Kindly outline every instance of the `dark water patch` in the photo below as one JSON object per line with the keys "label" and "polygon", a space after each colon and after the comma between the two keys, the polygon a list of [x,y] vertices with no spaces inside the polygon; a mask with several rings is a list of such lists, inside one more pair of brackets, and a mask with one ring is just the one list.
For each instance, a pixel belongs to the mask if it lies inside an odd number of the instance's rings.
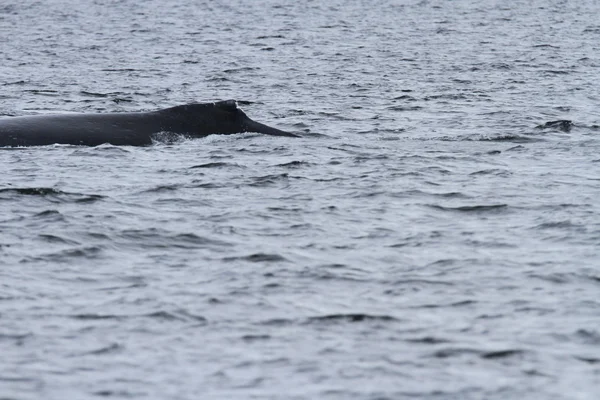
{"label": "dark water patch", "polygon": [[268,39],[272,38],[279,39],[283,39],[286,37],[280,34],[275,34],[273,35],[262,35],[255,38],[258,39]]}
{"label": "dark water patch", "polygon": [[525,353],[523,350],[515,349],[507,349],[505,350],[489,351],[481,354],[481,358],[486,359],[499,359],[517,356],[523,355]]}
{"label": "dark water patch", "polygon": [[600,333],[596,330],[582,329],[578,329],[574,335],[575,339],[580,343],[597,346],[600,345]]}
{"label": "dark water patch", "polygon": [[[40,379],[21,376],[16,376],[0,375],[0,383],[1,381],[10,382],[29,382],[33,384],[39,385],[41,384]],[[8,397],[7,399],[10,400],[21,400],[22,398],[23,397],[18,397],[12,398]],[[4,400],[4,398],[1,399]]]}
{"label": "dark water patch", "polygon": [[34,214],[33,217],[35,219],[47,221],[51,221],[56,222],[65,220],[65,218],[59,211],[55,210],[44,210],[44,211]]}
{"label": "dark water patch", "polygon": [[600,363],[600,358],[588,356],[574,356],[573,358],[586,363],[589,364],[596,364]]}
{"label": "dark water patch", "polygon": [[197,180],[195,180],[190,183],[193,183],[187,187],[191,188],[210,189],[214,189],[223,188],[227,187],[229,183],[227,182],[220,183],[210,182],[201,182]]}
{"label": "dark water patch", "polygon": [[423,109],[423,107],[422,106],[414,105],[410,106],[406,105],[397,105],[393,106],[388,106],[386,109],[390,111],[402,111],[400,112],[409,111],[418,111]]}
{"label": "dark water patch", "polygon": [[[34,336],[33,335],[32,333],[14,333],[10,334],[4,333],[0,333],[0,342],[4,341],[8,341],[15,345],[19,346],[23,345],[25,340]],[[1,315],[0,313],[0,317],[1,319]]]}
{"label": "dark water patch", "polygon": [[[224,70],[221,72],[231,74],[240,73],[258,70],[260,70],[260,67],[241,67],[237,68],[233,68]],[[239,104],[246,104],[249,102],[246,102],[242,103],[242,101],[238,101]]]}
{"label": "dark water patch", "polygon": [[20,261],[21,263],[36,262],[48,262],[69,263],[81,259],[88,261],[88,260],[100,258],[104,253],[104,248],[100,246],[88,246],[84,247],[71,249],[67,249],[57,252],[50,253],[38,256],[27,256]]}
{"label": "dark water patch", "polygon": [[382,196],[387,194],[387,192],[385,191],[361,191],[361,192],[348,195],[349,198],[358,198],[356,199],[365,198],[372,198]]}
{"label": "dark water patch", "polygon": [[544,274],[542,273],[532,273],[528,274],[529,277],[542,280],[556,284],[561,284],[576,283],[580,285],[584,283],[590,283],[596,285],[600,282],[600,276],[595,275],[574,273],[558,272]]}
{"label": "dark water patch", "polygon": [[107,355],[116,353],[124,349],[123,346],[122,346],[117,343],[114,343],[109,345],[95,350],[91,350],[87,352],[82,353],[81,355]]}
{"label": "dark water patch", "polygon": [[29,93],[34,94],[48,96],[59,96],[60,94],[57,90],[47,89],[28,89],[23,91]]}
{"label": "dark water patch", "polygon": [[570,72],[574,72],[571,70],[545,70],[542,72],[548,75],[566,75],[572,73]]}
{"label": "dark water patch", "polygon": [[172,312],[162,310],[147,314],[141,316],[146,317],[157,320],[168,321],[198,322],[202,323],[206,323],[207,319],[202,316],[192,314],[184,310],[180,310]]}
{"label": "dark water patch", "polygon": [[275,174],[252,178],[252,182],[248,186],[259,187],[264,187],[272,185],[278,183],[282,181],[288,181],[289,176],[286,172],[281,174]]}
{"label": "dark water patch", "polygon": [[462,93],[446,93],[442,94],[426,96],[422,99],[425,101],[440,100],[461,100],[468,99],[468,96]]}
{"label": "dark water patch", "polygon": [[460,192],[431,192],[415,189],[398,192],[388,192],[387,195],[391,197],[400,198],[426,197],[442,198],[447,199],[468,199],[473,197]]}
{"label": "dark water patch", "polygon": [[124,103],[130,103],[134,101],[133,98],[129,97],[116,97],[112,99],[113,102],[117,104]]}
{"label": "dark water patch", "polygon": [[246,342],[250,342],[264,341],[268,340],[272,338],[271,335],[265,334],[250,334],[246,335],[242,335],[241,339]]}
{"label": "dark water patch", "polygon": [[144,282],[136,282],[138,283],[133,283],[128,285],[104,287],[96,289],[94,290],[101,291],[109,291],[124,290],[133,289],[144,288],[148,286],[148,284]]}
{"label": "dark water patch", "polygon": [[468,355],[479,355],[483,352],[480,350],[465,348],[444,348],[446,349],[441,349],[434,352],[432,356],[436,358],[450,358],[463,356]]}
{"label": "dark water patch", "polygon": [[369,279],[361,276],[366,273],[363,271],[355,268],[351,268],[344,264],[326,264],[324,265],[320,265],[315,268],[307,268],[297,273],[299,277],[321,281],[341,281],[364,282]]}
{"label": "dark water patch", "polygon": [[418,99],[412,96],[408,95],[402,95],[400,96],[394,97],[393,100],[399,100],[408,101],[415,102],[413,101],[418,101]]}
{"label": "dark water patch", "polygon": [[26,196],[35,196],[42,197],[54,203],[92,203],[104,199],[105,196],[93,194],[92,195],[72,192],[67,192],[52,188],[42,187],[35,187],[31,188],[4,188],[0,189],[0,200],[14,200],[16,199],[15,195]]}
{"label": "dark water patch", "polygon": [[518,145],[509,148],[504,151],[509,152],[523,152],[528,150],[528,148],[522,145]]}
{"label": "dark water patch", "polygon": [[308,162],[302,161],[292,161],[285,163],[276,165],[277,167],[294,168],[299,168],[313,165],[313,164]]}
{"label": "dark water patch", "polygon": [[84,314],[78,314],[70,315],[68,316],[72,319],[81,320],[87,321],[88,320],[94,321],[99,320],[120,320],[128,318],[128,317],[123,315],[105,314],[100,314],[82,313]]}
{"label": "dark water patch", "polygon": [[562,229],[585,228],[585,227],[578,224],[575,224],[569,220],[565,220],[561,221],[547,222],[537,225],[530,229],[541,230]]}
{"label": "dark water patch", "polygon": [[465,206],[451,207],[432,204],[426,206],[439,210],[444,211],[466,213],[472,213],[476,214],[485,213],[496,213],[504,211],[508,208],[508,204],[483,205]]}
{"label": "dark water patch", "polygon": [[2,84],[2,86],[17,85],[23,85],[29,83],[29,81],[21,80],[17,80],[19,81],[7,82]]}
{"label": "dark water patch", "polygon": [[189,167],[189,169],[195,169],[214,168],[219,169],[217,168],[232,167],[243,168],[243,167],[239,165],[234,163],[220,162],[210,162],[212,163],[207,163],[196,165]]}
{"label": "dark water patch", "polygon": [[303,211],[303,209],[302,208],[294,207],[268,207],[267,210],[270,211],[277,212],[296,213]]}
{"label": "dark water patch", "polygon": [[72,319],[87,321],[92,321],[115,320],[122,321],[124,320],[141,318],[169,322],[173,322],[177,321],[184,322],[200,322],[204,323],[208,320],[201,316],[194,315],[183,310],[171,311],[162,310],[144,314],[127,315],[123,314],[119,315],[115,314],[102,314],[86,313],[69,315],[68,317]]}
{"label": "dark water patch", "polygon": [[540,125],[536,126],[537,129],[553,129],[558,130],[564,132],[570,132],[574,125],[571,120],[556,120],[554,121],[550,121]]}
{"label": "dark water patch", "polygon": [[306,322],[313,323],[333,323],[356,322],[380,321],[383,322],[392,322],[399,321],[398,319],[392,316],[386,315],[376,315],[360,313],[350,313],[346,314],[332,314],[320,316],[313,317],[309,317]]}
{"label": "dark water patch", "polygon": [[519,349],[511,349],[491,351],[486,351],[474,349],[464,348],[448,348],[439,350],[433,353],[433,356],[437,358],[447,358],[458,357],[466,355],[476,355],[483,359],[491,360],[508,358],[523,355],[525,352]]}
{"label": "dark water patch", "polygon": [[479,302],[472,300],[463,300],[465,301],[454,302],[447,304],[426,304],[414,306],[413,306],[409,308],[418,309],[433,309],[438,308],[457,307],[461,307],[475,305]]}
{"label": "dark water patch", "polygon": [[493,142],[502,142],[525,143],[532,143],[540,141],[542,139],[534,137],[515,134],[484,135],[476,134],[472,135],[457,136],[456,138],[452,137],[446,137],[446,139],[441,139],[439,140],[456,141],[470,141]]}
{"label": "dark water patch", "polygon": [[80,91],[80,94],[86,96],[98,98],[105,98],[109,96],[109,94],[92,92],[86,91]]}
{"label": "dark water patch", "polygon": [[[413,287],[414,286],[422,288],[429,286],[440,286],[438,285],[447,286],[454,286],[454,283],[446,281],[426,279],[419,279],[411,278],[409,279],[405,279],[397,280],[391,283],[391,285],[396,286],[409,286]],[[395,290],[387,290],[383,292],[386,294],[395,294]]]}
{"label": "dark water patch", "polygon": [[106,69],[101,69],[101,71],[108,72],[135,72],[136,70],[137,69],[129,68],[104,68]]}
{"label": "dark water patch", "polygon": [[435,337],[431,336],[427,336],[423,337],[410,339],[405,339],[406,342],[413,343],[424,344],[433,345],[445,343],[449,343],[451,341],[449,340]]}
{"label": "dark water patch", "polygon": [[469,174],[470,176],[487,175],[491,175],[503,177],[508,177],[512,175],[512,172],[502,169],[493,168],[491,169],[486,169],[473,172]]}
{"label": "dark water patch", "polygon": [[103,390],[95,391],[90,394],[100,397],[106,397],[127,398],[139,398],[148,394],[144,392],[134,392],[126,390],[117,390],[105,389]]}
{"label": "dark water patch", "polygon": [[222,260],[228,262],[241,260],[242,261],[247,261],[256,263],[263,262],[285,262],[289,260],[280,255],[276,254],[258,253],[245,256],[233,257],[224,257]]}
{"label": "dark water patch", "polygon": [[533,48],[547,48],[560,49],[560,47],[555,45],[549,44],[538,44],[536,45],[532,45]]}
{"label": "dark water patch", "polygon": [[107,240],[111,240],[111,237],[103,233],[93,232],[84,232],[83,235],[93,239]]}
{"label": "dark water patch", "polygon": [[473,240],[467,240],[465,243],[468,245],[474,246],[475,247],[488,248],[505,249],[516,248],[519,246],[516,244],[512,244],[504,242],[496,241]]}
{"label": "dark water patch", "polygon": [[137,243],[141,247],[150,249],[155,248],[168,248],[191,249],[209,248],[214,246],[221,247],[227,247],[232,245],[222,240],[212,239],[192,233],[188,233],[174,234],[154,228],[143,230],[126,230],[121,232],[118,237]]}
{"label": "dark water patch", "polygon": [[182,187],[182,185],[180,184],[169,184],[165,185],[161,185],[151,188],[145,190],[139,193],[158,193],[171,192],[176,191]]}
{"label": "dark water patch", "polygon": [[81,243],[71,239],[67,239],[56,235],[48,234],[41,234],[37,236],[42,240],[48,243],[59,244],[76,245],[80,245]]}
{"label": "dark water patch", "polygon": [[288,326],[294,324],[296,324],[297,321],[293,319],[283,318],[272,318],[258,323],[259,325],[270,326],[279,327]]}

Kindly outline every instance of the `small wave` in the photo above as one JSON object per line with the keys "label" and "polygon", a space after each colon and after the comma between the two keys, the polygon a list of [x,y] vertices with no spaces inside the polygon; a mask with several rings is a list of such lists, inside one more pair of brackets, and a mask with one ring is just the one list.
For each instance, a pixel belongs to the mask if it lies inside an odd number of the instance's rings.
{"label": "small wave", "polygon": [[18,343],[22,343],[26,338],[31,337],[34,335],[32,333],[12,334],[6,334],[0,333],[0,341],[5,340],[15,341]]}
{"label": "small wave", "polygon": [[141,316],[160,320],[171,321],[180,321],[207,322],[206,318],[202,316],[195,315],[183,310],[179,310],[175,312],[170,312],[163,310],[143,315]]}
{"label": "small wave", "polygon": [[37,196],[50,199],[55,202],[74,203],[85,203],[94,202],[105,198],[105,196],[94,194],[90,195],[72,192],[67,192],[52,188],[41,187],[33,188],[0,188],[0,200],[7,195],[14,194],[24,196]]}
{"label": "small wave", "polygon": [[276,174],[253,178],[253,182],[248,185],[252,186],[256,186],[259,187],[266,186],[277,183],[277,182],[287,180],[289,176],[286,172],[282,174]]}
{"label": "small wave", "polygon": [[452,307],[461,307],[470,305],[477,304],[477,302],[473,300],[465,300],[463,301],[455,302],[447,304],[425,304],[411,307],[409,308],[418,309],[424,308],[427,309],[441,308]]}
{"label": "small wave", "polygon": [[95,350],[91,350],[83,353],[82,355],[96,355],[111,354],[117,352],[122,349],[124,347],[116,343],[112,344]]}
{"label": "small wave", "polygon": [[267,334],[250,334],[242,336],[242,340],[249,342],[261,341],[271,339],[271,336]]}
{"label": "small wave", "polygon": [[277,167],[296,168],[300,168],[300,167],[312,165],[311,163],[303,161],[292,161],[290,162],[276,165]]}
{"label": "small wave", "polygon": [[48,234],[40,234],[38,237],[44,241],[50,243],[66,244],[71,245],[79,245],[82,244],[74,240],[64,238],[56,235]]}
{"label": "small wave", "polygon": [[106,397],[127,398],[131,398],[138,397],[143,394],[139,392],[133,392],[126,390],[101,390],[93,392],[92,393],[93,395],[101,397]]}
{"label": "small wave", "polygon": [[573,223],[569,220],[563,220],[565,221],[548,222],[540,224],[532,228],[535,229],[543,230],[550,229],[560,229],[579,228],[583,228],[583,226],[581,225],[575,224]]}
{"label": "small wave", "polygon": [[187,169],[211,168],[233,167],[241,167],[240,165],[232,163],[222,162],[210,162],[212,163],[208,163],[196,165],[190,167]]}
{"label": "small wave", "polygon": [[587,356],[574,356],[575,359],[585,362],[589,364],[596,364],[600,363],[600,358],[593,357]]}
{"label": "small wave", "polygon": [[513,174],[510,171],[502,169],[493,168],[489,169],[488,169],[476,171],[469,174],[469,175],[473,176],[482,175],[486,175],[505,176],[509,176]]}
{"label": "small wave", "polygon": [[109,314],[105,315],[99,314],[89,314],[86,313],[82,314],[77,314],[69,316],[73,319],[80,320],[97,320],[118,319],[122,319],[127,317],[125,316],[121,316]]}
{"label": "small wave", "polygon": [[30,256],[23,259],[20,261],[23,263],[39,261],[56,262],[65,262],[74,261],[74,259],[84,259],[88,260],[97,258],[103,253],[103,247],[97,246],[89,246],[87,247],[67,249],[61,251],[37,256]]}
{"label": "small wave", "polygon": [[204,248],[212,246],[230,246],[230,243],[215,239],[211,239],[191,233],[183,233],[174,235],[170,233],[151,228],[146,230],[124,230],[119,235],[121,238],[133,241],[137,243],[144,248],[170,248],[191,249]]}
{"label": "small wave", "polygon": [[121,146],[117,146],[106,143],[97,146],[91,147],[76,147],[70,156],[85,157],[96,157],[113,158],[117,158],[127,154],[131,153],[131,151]]}
{"label": "small wave", "polygon": [[64,221],[65,219],[64,217],[59,211],[55,210],[45,210],[35,214],[33,217],[37,219],[42,219],[48,221]]}
{"label": "small wave", "polygon": [[505,350],[490,351],[480,354],[481,358],[488,359],[495,359],[511,357],[524,354],[525,353],[523,350],[515,349],[507,349]]}
{"label": "small wave", "polygon": [[472,197],[460,192],[429,192],[416,189],[406,190],[407,191],[387,193],[387,195],[392,197],[399,198],[410,198],[418,196],[427,196],[443,198],[452,199],[467,199]]}
{"label": "small wave", "polygon": [[157,320],[168,321],[199,322],[205,322],[208,320],[201,316],[195,315],[183,310],[171,311],[161,310],[145,314],[129,315],[124,314],[120,315],[114,314],[100,314],[86,313],[69,315],[70,318],[78,320],[100,321],[105,320],[123,320],[137,318],[148,318]]}
{"label": "small wave", "polygon": [[100,98],[105,98],[109,96],[109,94],[93,92],[85,91],[81,90],[83,91],[80,91],[80,94],[86,96]]}
{"label": "small wave", "polygon": [[140,193],[158,193],[169,192],[178,190],[181,186],[182,185],[176,184],[170,184],[166,185],[160,185],[143,191]]}
{"label": "small wave", "polygon": [[556,120],[554,121],[550,121],[540,125],[536,126],[537,129],[553,129],[558,130],[563,132],[567,132],[571,131],[571,130],[574,125],[571,120]]}
{"label": "small wave", "polygon": [[526,353],[522,350],[518,349],[507,349],[503,350],[487,351],[475,349],[463,348],[447,348],[445,349],[441,349],[434,352],[433,356],[437,358],[446,358],[462,356],[467,355],[476,355],[483,359],[498,359],[516,356]]}
{"label": "small wave", "polygon": [[[402,286],[409,285],[422,287],[425,286],[436,285],[453,286],[452,282],[443,281],[427,279],[402,279],[404,280],[399,280],[392,283],[394,285]],[[391,294],[394,290],[387,290],[383,293],[387,294]]]}
{"label": "small wave", "polygon": [[430,204],[429,207],[440,210],[445,211],[455,212],[474,213],[495,212],[506,209],[508,206],[507,204],[485,205],[464,206],[452,207]]}
{"label": "small wave", "polygon": [[320,316],[313,317],[309,317],[307,321],[309,322],[352,322],[375,321],[382,321],[386,322],[393,321],[398,321],[398,319],[392,316],[386,315],[375,315],[360,313],[350,313],[346,314],[332,314]]}
{"label": "small wave", "polygon": [[235,257],[226,257],[222,259],[227,262],[239,260],[254,262],[283,262],[288,260],[282,256],[277,254],[256,253],[247,256]]}
{"label": "small wave", "polygon": [[436,344],[446,343],[450,342],[450,340],[438,338],[430,336],[429,336],[424,337],[411,339],[406,339],[406,341],[410,343],[429,344],[435,345]]}

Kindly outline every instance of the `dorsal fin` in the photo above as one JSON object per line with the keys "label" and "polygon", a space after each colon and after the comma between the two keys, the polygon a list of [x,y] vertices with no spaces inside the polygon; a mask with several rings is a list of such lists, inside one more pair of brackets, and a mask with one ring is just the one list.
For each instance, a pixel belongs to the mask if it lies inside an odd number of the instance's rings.
{"label": "dorsal fin", "polygon": [[232,112],[238,110],[237,103],[235,100],[227,100],[223,101],[215,102],[215,106]]}

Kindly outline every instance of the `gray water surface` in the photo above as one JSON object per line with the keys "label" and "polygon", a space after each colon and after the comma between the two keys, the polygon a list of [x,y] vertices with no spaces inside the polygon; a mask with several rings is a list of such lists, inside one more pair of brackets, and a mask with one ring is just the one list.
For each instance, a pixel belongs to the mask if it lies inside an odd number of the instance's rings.
{"label": "gray water surface", "polygon": [[[251,119],[302,135],[300,139],[243,134],[158,143],[146,148],[51,146],[0,150],[0,399],[205,399],[596,399],[600,384],[600,205],[600,122],[598,116],[600,6],[594,1],[297,1],[110,1],[76,2],[53,0],[0,5],[0,116],[62,112],[108,112],[153,110],[190,102],[235,98]],[[573,123],[543,126],[559,119]]]}

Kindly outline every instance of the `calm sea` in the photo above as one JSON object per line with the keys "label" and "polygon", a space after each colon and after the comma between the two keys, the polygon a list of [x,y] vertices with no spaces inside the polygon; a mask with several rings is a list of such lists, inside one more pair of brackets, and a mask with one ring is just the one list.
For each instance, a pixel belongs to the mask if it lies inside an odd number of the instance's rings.
{"label": "calm sea", "polygon": [[425,1],[407,0],[107,1],[29,0],[0,4],[0,116],[63,112],[125,112],[154,110],[191,102],[237,99],[247,114],[257,121],[302,135],[300,139],[243,134],[157,144],[146,148],[53,146],[0,150],[0,398],[4,400],[71,399],[478,399],[596,399],[600,389],[600,98],[600,4],[595,1]]}

